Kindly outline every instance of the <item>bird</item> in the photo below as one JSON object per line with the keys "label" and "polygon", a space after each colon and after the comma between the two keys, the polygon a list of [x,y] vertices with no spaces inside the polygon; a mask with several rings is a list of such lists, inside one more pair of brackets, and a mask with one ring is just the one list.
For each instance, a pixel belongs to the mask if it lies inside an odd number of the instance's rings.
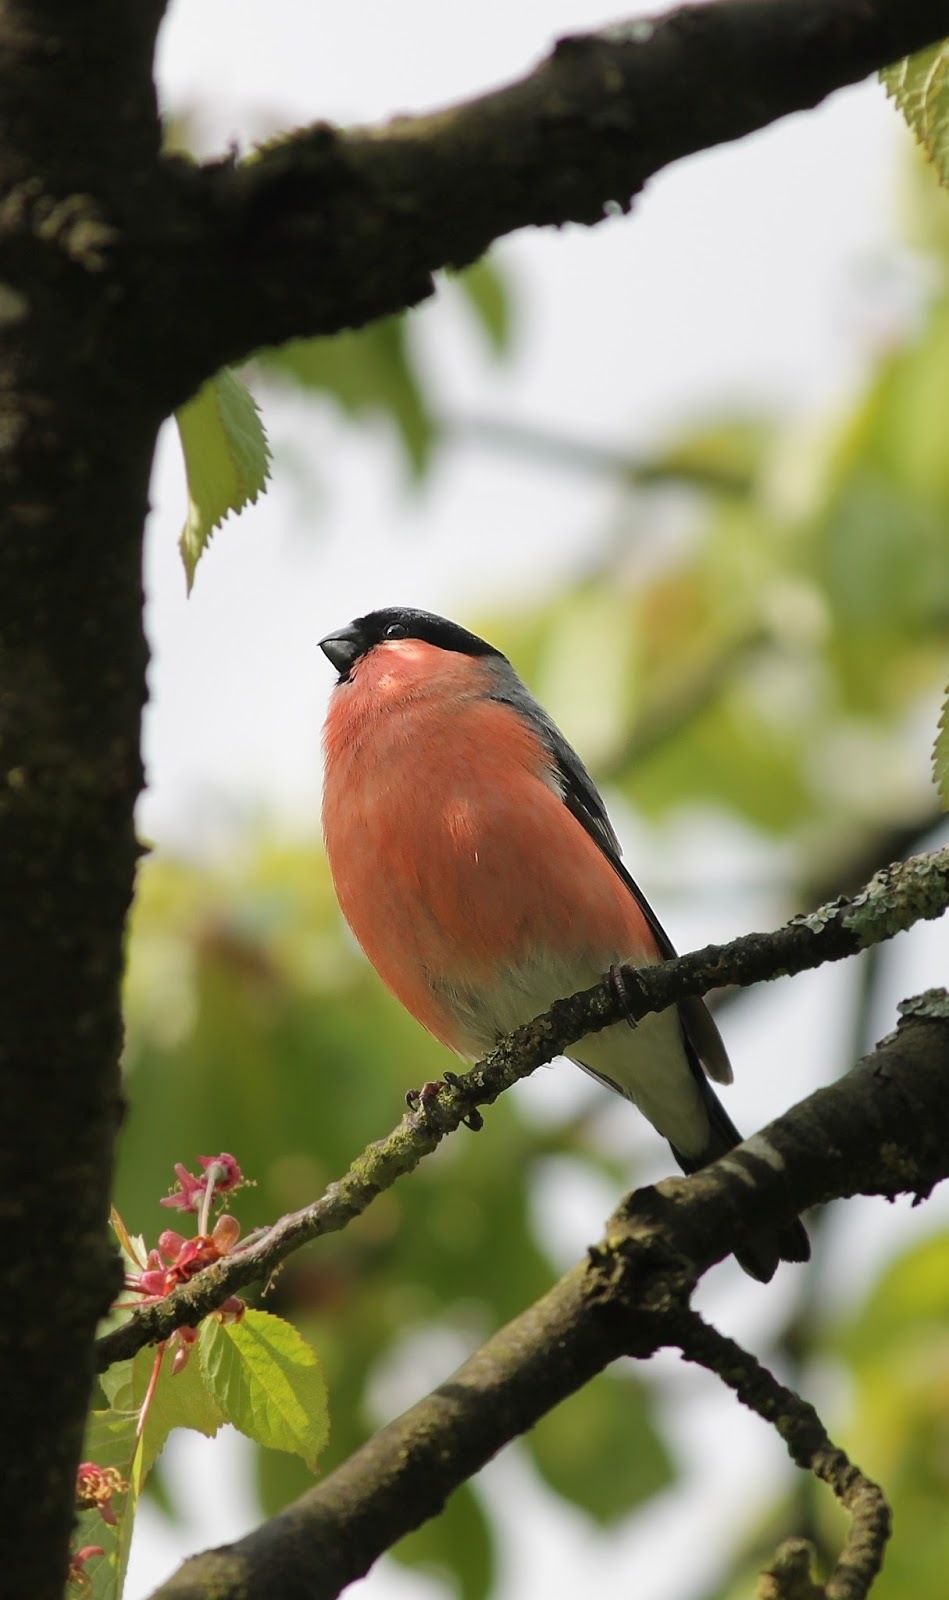
{"label": "bird", "polygon": [[[506,1033],[549,1009],[554,1001],[597,983],[613,969],[657,963],[676,954],[669,938],[626,868],[604,802],[580,758],[498,648],[457,623],[414,607],[387,607],[364,614],[318,641],[336,673],[324,727],[323,833],[332,878],[343,917],[384,984],[427,1031],[464,1061],[480,1060]],[[570,1046],[568,1058],[637,1107],[668,1142],[679,1167],[689,1174],[716,1160],[742,1140],[708,1081],[731,1083],[732,1070],[722,1038],[704,1001],[693,996],[630,1027],[619,1022]],[[737,1261],[751,1277],[767,1283],[780,1261],[808,1260],[808,1235],[799,1220],[778,1229],[757,1231],[735,1250]]]}

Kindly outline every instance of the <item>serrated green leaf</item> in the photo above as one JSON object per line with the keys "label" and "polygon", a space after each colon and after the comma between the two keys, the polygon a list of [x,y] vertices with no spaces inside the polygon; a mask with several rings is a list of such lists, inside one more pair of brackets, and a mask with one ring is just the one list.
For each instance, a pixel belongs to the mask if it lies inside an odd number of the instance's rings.
{"label": "serrated green leaf", "polygon": [[887,92],[895,101],[912,131],[936,169],[942,184],[949,186],[949,41],[943,41],[902,60],[883,70],[880,75]]}
{"label": "serrated green leaf", "polygon": [[943,705],[933,750],[933,773],[939,796],[942,809],[949,812],[949,687]]}
{"label": "serrated green leaf", "polygon": [[[167,1352],[163,1358],[157,1383],[150,1404],[143,1437],[142,1480],[147,1476],[172,1430],[179,1427],[192,1429],[212,1438],[226,1419],[209,1389],[201,1366],[193,1351],[190,1359],[178,1374],[172,1372],[172,1355]],[[101,1376],[100,1381],[114,1411],[129,1413],[137,1417],[151,1381],[157,1352],[155,1347],[144,1347],[131,1361],[120,1363]]]}
{"label": "serrated green leaf", "polygon": [[504,354],[510,346],[512,327],[511,302],[505,283],[497,268],[485,257],[453,276],[452,280],[464,294],[496,353]]}
{"label": "serrated green leaf", "polygon": [[316,1352],[290,1324],[272,1314],[250,1309],[239,1322],[222,1322],[212,1317],[203,1324],[199,1340],[200,1362],[211,1393],[228,1421],[259,1444],[299,1455],[313,1471],[327,1440],[329,1428],[326,1387]]}
{"label": "serrated green leaf", "polygon": [[243,384],[226,368],[210,380],[175,414],[183,449],[187,477],[189,509],[179,542],[190,593],[196,568],[214,530],[231,514],[256,501],[269,475],[270,451],[256,402]]}
{"label": "serrated green leaf", "polygon": [[631,1379],[601,1375],[542,1418],[525,1440],[541,1475],[554,1490],[603,1525],[612,1524],[647,1499],[665,1489],[675,1480],[676,1470],[666,1445],[651,1417],[647,1387]]}

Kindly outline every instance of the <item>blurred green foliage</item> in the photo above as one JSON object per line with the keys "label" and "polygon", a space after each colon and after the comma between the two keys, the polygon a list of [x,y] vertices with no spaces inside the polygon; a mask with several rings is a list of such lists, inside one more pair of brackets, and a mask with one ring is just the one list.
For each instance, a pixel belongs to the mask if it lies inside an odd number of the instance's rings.
{"label": "blurred green foliage", "polygon": [[[360,329],[325,338],[294,340],[258,356],[259,370],[269,378],[294,385],[333,401],[350,419],[383,418],[394,427],[410,471],[417,479],[429,468],[433,449],[441,433],[438,415],[428,397],[413,344],[409,336],[410,317],[402,315],[385,318]],[[507,352],[513,328],[509,293],[487,257],[462,272],[447,275],[442,288],[458,292],[490,348],[499,356]]]}
{"label": "blurred green foliage", "polygon": [[[949,642],[949,276],[949,229],[924,190],[918,204],[935,285],[915,331],[877,351],[862,394],[836,419],[772,425],[726,417],[670,445],[644,474],[617,474],[617,513],[578,581],[521,611],[466,618],[503,648],[599,774],[645,816],[660,820],[685,807],[714,807],[773,843],[775,861],[800,871],[787,896],[792,910],[821,862],[835,867],[848,850],[886,851],[893,830],[925,831],[937,808],[926,751],[937,724]],[[262,841],[225,869],[150,859],[143,864],[130,945],[127,1069],[132,1113],[123,1134],[117,1201],[131,1229],[157,1234],[174,1161],[228,1148],[258,1183],[234,1204],[245,1230],[310,1201],[401,1114],[404,1091],[440,1074],[446,1057],[383,991],[342,928],[320,846]],[[617,1194],[634,1176],[598,1147],[584,1119],[535,1127],[510,1095],[492,1109],[481,1136],[462,1131],[344,1232],[304,1251],[279,1275],[263,1304],[296,1320],[319,1353],[330,1391],[330,1470],[382,1420],[396,1391],[402,1404],[448,1371],[426,1355],[436,1334],[452,1361],[542,1292],[556,1273],[531,1220],[531,1182],[543,1159],[566,1153],[607,1174]],[[894,1495],[897,1535],[878,1589],[881,1600],[933,1600],[945,1593],[949,1550],[949,1303],[949,1239],[938,1237],[891,1265],[863,1304],[828,1330],[816,1315],[798,1352],[806,1390],[808,1361],[831,1353],[850,1403],[825,1417],[836,1437]],[[625,1369],[591,1384],[524,1441],[537,1477],[600,1524],[621,1518],[675,1481],[677,1466],[645,1381]],[[377,411],[391,420],[415,473],[429,466],[440,430],[412,354],[411,325],[404,319],[335,340],[298,345],[267,359],[268,368],[330,395],[355,418]],[[462,1600],[485,1600],[497,1570],[491,1525],[475,1483],[395,1551],[398,1559],[450,1576]],[[290,1456],[258,1452],[261,1504],[269,1512],[306,1486],[307,1472]],[[503,347],[510,325],[499,281],[476,268],[466,288],[489,337]],[[751,1582],[740,1559],[715,1594],[746,1595]],[[840,1531],[822,1498],[819,1519],[832,1548]]]}
{"label": "blurred green foliage", "polygon": [[[666,483],[627,492],[620,522],[600,570],[529,618],[493,618],[489,633],[515,661],[574,741],[599,754],[598,771],[621,789],[636,809],[655,820],[687,805],[713,806],[808,853],[855,827],[882,831],[938,802],[915,732],[919,719],[935,734],[949,639],[949,461],[941,426],[949,366],[949,296],[939,288],[918,339],[884,352],[852,409],[816,433],[812,424],[764,429],[740,424],[700,432],[660,458]],[[702,496],[675,483],[683,464],[701,460],[710,472],[734,473],[739,441],[747,488]],[[665,556],[649,531],[661,500],[677,517],[682,531]]]}
{"label": "blurred green foliage", "polygon": [[[886,1487],[894,1515],[896,1534],[880,1579],[874,1589],[874,1600],[944,1600],[949,1564],[949,1408],[949,1235],[943,1233],[924,1241],[887,1267],[862,1304],[845,1316],[827,1339],[827,1349],[844,1365],[851,1383],[846,1434],[847,1449],[869,1474]],[[833,1525],[831,1510],[821,1502],[832,1538],[840,1532]]]}

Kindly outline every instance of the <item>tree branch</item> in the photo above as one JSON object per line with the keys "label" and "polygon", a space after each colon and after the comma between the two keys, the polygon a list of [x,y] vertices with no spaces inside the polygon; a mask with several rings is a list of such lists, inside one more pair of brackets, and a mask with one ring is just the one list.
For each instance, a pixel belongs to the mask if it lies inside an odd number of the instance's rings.
{"label": "tree branch", "polygon": [[795,1464],[826,1482],[852,1518],[844,1549],[825,1585],[817,1587],[810,1583],[808,1546],[803,1540],[784,1545],[759,1592],[759,1600],[798,1600],[806,1580],[813,1600],[865,1600],[880,1569],[891,1526],[890,1510],[880,1488],[851,1463],[843,1451],[833,1445],[813,1407],[783,1385],[750,1354],[691,1312],[683,1321],[674,1339],[686,1360],[701,1365],[721,1378],[746,1406],[778,1429]]}
{"label": "tree branch", "polygon": [[294,336],[331,333],[413,305],[431,293],[436,269],[468,264],[496,239],[522,227],[597,222],[618,207],[625,211],[650,177],[676,159],[749,133],[788,113],[815,106],[825,95],[949,33],[949,0],[720,0],[561,39],[535,70],[519,81],[465,103],[374,127],[343,130],[321,123],[272,145],[248,163],[220,162],[200,168],[169,159],[164,166],[164,188],[142,212],[144,250],[165,281],[151,301],[156,363],[177,386],[176,404],[216,368]]}
{"label": "tree branch", "polygon": [[[809,1205],[842,1195],[924,1193],[949,1173],[949,1097],[945,1092],[945,1057],[949,1042],[949,995],[942,991],[910,1002],[899,1028],[840,1082],[809,1097],[731,1155],[688,1179],[672,1179],[629,1196],[610,1220],[604,1239],[545,1296],[485,1343],[451,1378],[382,1430],[318,1486],[244,1540],[188,1561],[158,1593],[155,1600],[236,1600],[251,1593],[265,1593],[274,1600],[331,1600],[400,1537],[439,1511],[450,1493],[543,1414],[620,1355],[647,1356],[664,1344],[681,1342],[689,1294],[700,1273],[734,1247],[735,1236],[786,1221]],[[843,1574],[869,1571],[870,1529],[879,1541],[885,1517],[864,1479],[858,1477],[799,1405],[788,1411],[780,1390],[752,1372],[743,1353],[737,1370],[726,1340],[726,1373],[743,1398],[779,1424],[793,1455],[826,1478],[855,1513],[854,1531],[838,1568]],[[710,1355],[710,1346],[685,1330],[690,1360]],[[833,1600],[855,1600],[860,1590],[838,1586]]]}
{"label": "tree branch", "polygon": [[[129,1321],[98,1339],[98,1370],[129,1356],[144,1345],[168,1337],[177,1325],[194,1325],[229,1296],[269,1275],[289,1253],[318,1236],[340,1230],[368,1207],[378,1194],[411,1171],[479,1105],[492,1104],[501,1093],[583,1037],[627,1016],[612,986],[603,983],[557,1003],[548,1013],[513,1033],[454,1085],[447,1083],[406,1116],[387,1137],[370,1145],[343,1176],[311,1205],[282,1219],[256,1244],[203,1271],[165,1300],[137,1311]],[[683,997],[728,984],[746,984],[795,973],[846,957],[923,919],[939,916],[949,902],[949,848],[885,868],[851,900],[838,900],[769,934],[752,934],[629,974],[627,990],[636,1018],[661,1010]]]}
{"label": "tree branch", "polygon": [[537,426],[484,416],[462,415],[442,419],[449,439],[503,451],[521,460],[532,460],[549,469],[613,478],[629,488],[685,487],[740,499],[748,496],[753,488],[754,476],[746,467],[690,457],[686,452],[650,458],[633,456],[627,452]]}

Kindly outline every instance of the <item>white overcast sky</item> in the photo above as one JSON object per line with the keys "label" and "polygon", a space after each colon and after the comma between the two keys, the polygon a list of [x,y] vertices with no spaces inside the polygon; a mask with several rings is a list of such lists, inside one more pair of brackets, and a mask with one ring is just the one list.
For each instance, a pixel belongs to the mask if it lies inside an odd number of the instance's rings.
{"label": "white overcast sky", "polygon": [[[511,238],[497,252],[519,308],[516,353],[495,364],[452,298],[419,314],[419,336],[431,385],[452,412],[514,420],[638,452],[675,427],[729,403],[801,413],[830,409],[858,380],[876,341],[901,317],[912,275],[898,241],[895,189],[903,135],[880,89],[867,84],[749,140],[687,161],[652,182],[628,219]],[[162,848],[196,854],[231,847],[261,818],[313,835],[319,823],[319,727],[332,674],[314,644],[330,627],[380,603],[413,602],[471,621],[474,608],[549,586],[576,566],[613,504],[613,488],[465,445],[446,450],[420,493],[408,491],[399,454],[385,428],[350,428],[325,407],[278,398],[265,405],[275,455],[273,488],[260,504],[218,532],[188,600],[175,544],[184,512],[184,481],[174,433],[166,429],[157,459],[146,564],[147,626],[153,653],[145,742],[148,782],[139,828]],[[437,106],[524,72],[560,33],[615,21],[617,11],[589,0],[336,0],[175,0],[161,35],[158,64],[163,107],[192,116],[208,153],[323,117],[359,122]],[[483,1477],[504,1529],[502,1600],[538,1600],[582,1593],[684,1600],[696,1590],[695,1550],[726,1548],[731,1506],[766,1497],[781,1460],[775,1440],[701,1374],[659,1362],[671,1426],[687,1467],[684,1487],[609,1537],[592,1534],[580,1516],[540,1495],[515,1449]],[[818,1081],[834,1053],[827,973],[790,985],[778,1033],[789,1041],[788,1091],[773,1052],[775,1010],[764,1033],[756,996],[729,1027],[747,1127]],[[146,1511],[127,1590],[132,1600],[147,1593],[187,1550],[235,1535],[253,1519],[242,1452],[175,1439],[168,1456],[187,1487],[189,1526],[172,1530]],[[781,1319],[788,1289],[781,1277],[764,1293],[724,1266],[703,1292],[706,1310],[759,1347]],[[565,1265],[600,1228],[616,1197],[552,1171],[541,1200]],[[845,1282],[869,1270],[881,1221],[898,1237],[906,1219],[875,1207],[872,1228],[846,1222]],[[747,925],[747,905],[717,915],[707,901],[678,917],[679,943],[727,935]],[[366,1581],[371,1600],[413,1600],[442,1590],[384,1563]],[[419,1389],[418,1362],[388,1377],[386,1404],[406,1405]],[[938,948],[919,945],[914,984],[938,981]],[[677,836],[672,875],[700,856]],[[446,1371],[461,1352],[435,1349],[425,1365]]]}

